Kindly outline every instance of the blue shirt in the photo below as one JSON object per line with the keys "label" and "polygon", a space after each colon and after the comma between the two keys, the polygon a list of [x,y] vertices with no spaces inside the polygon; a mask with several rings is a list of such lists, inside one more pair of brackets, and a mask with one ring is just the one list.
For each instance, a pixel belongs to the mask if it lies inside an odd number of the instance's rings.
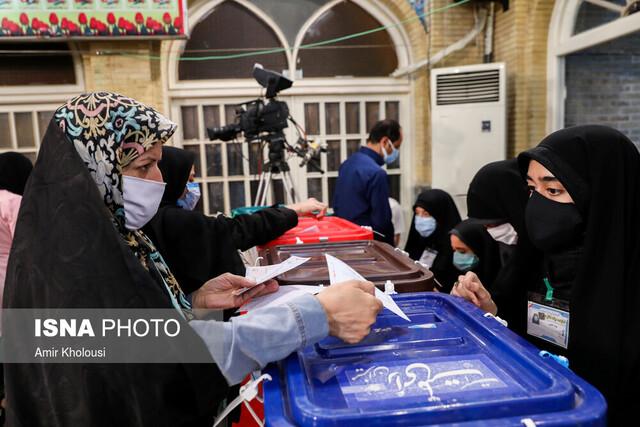
{"label": "blue shirt", "polygon": [[378,233],[383,234],[384,238],[376,234],[375,238],[394,245],[394,230],[392,222],[392,215],[389,203],[389,186],[386,171],[381,167],[384,163],[383,157],[368,147],[361,147],[359,151],[350,156],[340,167],[333,202],[333,208],[336,215],[362,226],[370,226]]}
{"label": "blue shirt", "polygon": [[234,317],[228,322],[192,320],[189,324],[205,343],[218,367],[230,385],[239,383],[248,374],[263,367],[268,363],[283,359],[294,351],[319,341],[326,337],[329,332],[328,322],[324,309],[316,297],[309,295],[302,295],[284,305],[258,309],[243,316]]}

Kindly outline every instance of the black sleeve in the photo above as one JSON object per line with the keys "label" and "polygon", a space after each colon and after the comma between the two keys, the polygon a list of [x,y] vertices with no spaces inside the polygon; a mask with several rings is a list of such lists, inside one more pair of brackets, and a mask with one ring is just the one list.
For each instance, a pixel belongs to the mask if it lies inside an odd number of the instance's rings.
{"label": "black sleeve", "polygon": [[230,239],[223,234],[225,230],[215,226],[207,217],[198,212],[186,210],[175,207],[161,207],[157,215],[144,227],[144,231],[153,242],[160,253],[163,257],[185,293],[190,293],[201,287],[204,282],[211,278],[211,262],[222,262],[219,256],[218,248],[229,249],[223,242]]}
{"label": "black sleeve", "polygon": [[183,289],[187,293],[193,292],[209,279],[225,272],[236,274],[243,274],[244,266],[237,250],[246,250],[256,245],[264,244],[276,238],[297,224],[297,215],[295,211],[285,208],[269,208],[251,215],[241,215],[235,218],[228,218],[224,216],[208,217],[198,212],[171,207],[162,209],[145,229],[166,261]]}
{"label": "black sleeve", "polygon": [[231,235],[235,247],[243,251],[257,245],[263,245],[276,238],[297,225],[298,221],[298,217],[296,212],[290,209],[282,207],[270,207],[249,215],[239,215],[234,218],[218,217],[220,220],[225,221],[231,230]]}

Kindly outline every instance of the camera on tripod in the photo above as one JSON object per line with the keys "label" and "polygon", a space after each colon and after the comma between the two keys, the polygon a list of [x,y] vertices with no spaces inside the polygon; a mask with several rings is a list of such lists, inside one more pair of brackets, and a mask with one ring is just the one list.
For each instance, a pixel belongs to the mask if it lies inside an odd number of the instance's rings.
{"label": "camera on tripod", "polygon": [[[321,145],[307,140],[300,132],[300,128],[290,115],[288,105],[283,101],[279,101],[275,98],[279,92],[292,86],[293,82],[279,73],[265,69],[259,64],[254,64],[253,76],[260,85],[267,89],[264,97],[238,104],[236,111],[236,119],[234,123],[220,127],[206,128],[210,140],[230,141],[236,139],[241,132],[248,142],[261,141],[268,142],[270,151],[269,158],[273,159],[282,157],[279,152],[285,148],[302,158],[301,167],[308,164],[318,171],[323,172],[317,162],[316,157],[322,152],[326,152],[326,148]],[[296,146],[290,146],[286,141],[283,131],[287,127],[290,120],[298,130],[299,136]],[[278,153],[273,153],[274,149]]]}
{"label": "camera on tripod", "polygon": [[[265,69],[259,64],[255,64],[253,70],[253,76],[260,85],[267,90],[264,97],[242,103],[237,105],[235,122],[221,127],[207,128],[208,138],[212,140],[230,141],[236,139],[242,132],[247,142],[264,142],[268,144],[268,161],[264,163],[263,173],[268,173],[265,192],[267,191],[273,174],[282,173],[284,182],[291,199],[295,201],[296,195],[290,177],[283,177],[289,174],[290,169],[285,158],[285,150],[293,153],[302,159],[300,165],[302,167],[308,164],[311,168],[323,173],[318,160],[319,154],[327,151],[324,145],[307,140],[305,133],[290,115],[286,102],[274,99],[279,92],[292,86],[293,82],[279,73]],[[298,139],[294,147],[287,142],[283,130],[288,127],[289,121],[293,123],[298,133]],[[262,191],[263,176],[256,200],[267,200]]]}
{"label": "camera on tripod", "polygon": [[240,104],[236,110],[236,122],[219,128],[207,128],[209,140],[219,139],[223,141],[229,141],[235,139],[241,131],[248,141],[262,140],[269,134],[281,132],[288,127],[289,111],[287,104],[282,101],[278,101],[274,98],[279,92],[292,86],[292,81],[278,73],[265,69],[259,64],[254,64],[253,75],[260,85],[267,89],[265,96],[266,102],[261,98]]}

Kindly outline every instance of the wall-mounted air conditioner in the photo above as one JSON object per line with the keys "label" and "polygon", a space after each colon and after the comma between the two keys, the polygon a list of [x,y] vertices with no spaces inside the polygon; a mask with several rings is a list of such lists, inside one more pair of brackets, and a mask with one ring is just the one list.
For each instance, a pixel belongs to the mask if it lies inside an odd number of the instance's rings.
{"label": "wall-mounted air conditioner", "polygon": [[457,67],[441,68],[431,70],[431,96],[432,110],[431,117],[432,139],[432,187],[446,190],[453,196],[462,216],[466,217],[466,194],[470,181],[478,170],[487,163],[505,158],[506,154],[507,125],[506,118],[506,72],[504,63],[491,63]]}

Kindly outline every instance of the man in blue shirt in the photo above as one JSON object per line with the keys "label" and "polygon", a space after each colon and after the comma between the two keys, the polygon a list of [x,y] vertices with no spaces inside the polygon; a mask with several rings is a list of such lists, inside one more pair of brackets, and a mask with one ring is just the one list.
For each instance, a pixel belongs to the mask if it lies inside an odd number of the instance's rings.
{"label": "man in blue shirt", "polygon": [[386,172],[382,167],[385,163],[391,164],[398,158],[400,146],[403,138],[401,128],[398,121],[388,119],[377,122],[372,128],[365,147],[361,147],[359,151],[350,156],[340,167],[333,202],[334,211],[336,215],[363,226],[373,227],[375,239],[394,245],[394,230],[392,222],[392,215],[389,203],[389,186]]}

